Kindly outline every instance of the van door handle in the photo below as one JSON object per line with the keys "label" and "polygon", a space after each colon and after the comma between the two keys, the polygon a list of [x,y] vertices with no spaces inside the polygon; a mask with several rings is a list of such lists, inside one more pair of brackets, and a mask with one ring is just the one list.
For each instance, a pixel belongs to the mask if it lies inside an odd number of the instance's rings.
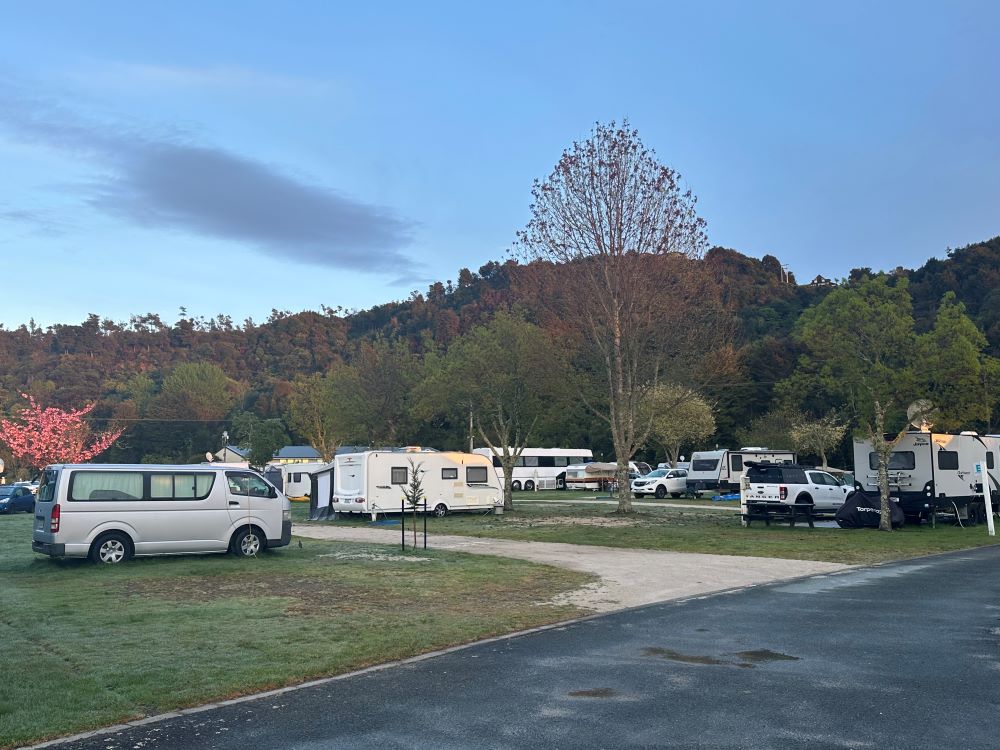
{"label": "van door handle", "polygon": [[230,506],[236,506],[240,505],[240,502],[238,501],[231,500],[229,501],[228,501]]}

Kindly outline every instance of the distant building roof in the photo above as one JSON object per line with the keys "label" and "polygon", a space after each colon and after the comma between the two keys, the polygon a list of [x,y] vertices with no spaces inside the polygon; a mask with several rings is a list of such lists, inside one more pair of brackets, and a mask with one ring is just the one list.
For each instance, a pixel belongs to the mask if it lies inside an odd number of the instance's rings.
{"label": "distant building roof", "polygon": [[275,453],[273,457],[276,459],[318,459],[322,458],[321,454],[311,446],[285,446]]}
{"label": "distant building roof", "polygon": [[232,460],[235,455],[244,460],[248,458],[251,451],[249,448],[243,448],[233,445],[227,445],[225,448],[215,454],[216,458],[219,460]]}

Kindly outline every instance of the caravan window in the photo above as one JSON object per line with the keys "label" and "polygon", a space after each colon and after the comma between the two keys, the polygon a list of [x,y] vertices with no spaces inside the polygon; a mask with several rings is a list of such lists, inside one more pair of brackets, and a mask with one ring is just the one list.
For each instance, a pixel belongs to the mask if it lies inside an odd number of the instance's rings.
{"label": "caravan window", "polygon": [[695,472],[711,472],[716,470],[719,462],[719,459],[697,459],[692,462],[691,470]]}
{"label": "caravan window", "polygon": [[741,472],[743,469],[743,458],[740,454],[735,454],[731,456],[731,471],[736,472]]}
{"label": "caravan window", "polygon": [[[915,455],[913,451],[895,451],[890,454],[888,470],[892,471],[907,470],[913,470],[915,467]],[[869,468],[873,470],[878,470],[878,455],[875,451],[869,453]]]}
{"label": "caravan window", "polygon": [[990,469],[995,469],[995,458],[993,452],[987,452],[986,460],[987,468]]}
{"label": "caravan window", "polygon": [[487,472],[487,468],[479,466],[470,466],[466,468],[466,480],[468,484],[484,484],[488,483]]}
{"label": "caravan window", "polygon": [[959,467],[958,451],[950,451],[940,450],[938,453],[938,468],[944,470],[957,470]]}
{"label": "caravan window", "polygon": [[441,472],[441,476],[442,480],[457,480],[458,476],[458,470],[454,467],[449,468],[442,468]]}
{"label": "caravan window", "polygon": [[408,467],[391,467],[391,484],[396,485],[405,485],[408,481]]}

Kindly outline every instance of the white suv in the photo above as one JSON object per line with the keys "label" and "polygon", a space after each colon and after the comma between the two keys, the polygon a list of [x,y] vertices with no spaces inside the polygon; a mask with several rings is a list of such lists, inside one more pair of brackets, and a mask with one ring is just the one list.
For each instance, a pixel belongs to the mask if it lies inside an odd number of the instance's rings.
{"label": "white suv", "polygon": [[760,463],[751,465],[744,474],[741,485],[741,499],[743,504],[754,503],[781,505],[812,505],[815,513],[834,513],[841,507],[852,488],[825,471],[805,468],[797,465]]}
{"label": "white suv", "polygon": [[686,482],[687,472],[683,469],[657,469],[641,477],[634,479],[631,483],[632,494],[639,499],[650,493],[660,500],[669,493],[673,498],[679,498],[686,490]]}

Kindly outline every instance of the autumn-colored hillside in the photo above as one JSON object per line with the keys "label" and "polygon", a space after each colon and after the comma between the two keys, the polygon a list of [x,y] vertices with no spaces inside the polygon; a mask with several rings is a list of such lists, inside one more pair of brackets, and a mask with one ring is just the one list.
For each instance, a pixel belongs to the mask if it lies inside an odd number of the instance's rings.
{"label": "autumn-colored hillside", "polygon": [[[414,363],[443,352],[455,338],[490,320],[498,310],[516,309],[533,318],[532,299],[516,282],[523,268],[513,261],[488,263],[476,272],[461,268],[456,281],[440,282],[406,300],[346,313],[334,307],[293,314],[274,310],[267,321],[236,323],[223,314],[213,319],[183,317],[170,324],[154,314],[135,315],[129,321],[110,321],[93,314],[80,324],[62,324],[43,329],[30,325],[0,332],[0,411],[9,416],[23,403],[22,392],[48,404],[75,407],[97,400],[96,416],[120,419],[129,428],[115,459],[186,458],[218,446],[221,433],[241,411],[261,420],[285,420],[292,381],[365,358],[375,363],[388,342],[398,342]],[[740,371],[710,387],[708,395],[717,405],[718,432],[714,442],[733,444],[737,430],[769,407],[774,384],[792,373],[800,352],[790,336],[801,313],[824,298],[832,285],[798,283],[772,255],[759,260],[716,246],[700,261],[717,286],[711,291],[732,318]],[[917,327],[927,329],[944,292],[953,291],[988,340],[990,354],[1000,354],[1000,236],[950,252],[944,260],[931,260],[916,270],[895,269],[894,276],[908,277]],[[185,382],[202,382],[194,366],[214,365],[224,375],[219,396],[200,406],[184,398]],[[400,438],[458,445],[464,437],[461,425],[422,424]],[[568,440],[584,440],[600,448],[602,431],[582,412],[571,415]],[[871,270],[847,268],[840,283],[851,285]],[[288,439],[302,439],[292,431]]]}

